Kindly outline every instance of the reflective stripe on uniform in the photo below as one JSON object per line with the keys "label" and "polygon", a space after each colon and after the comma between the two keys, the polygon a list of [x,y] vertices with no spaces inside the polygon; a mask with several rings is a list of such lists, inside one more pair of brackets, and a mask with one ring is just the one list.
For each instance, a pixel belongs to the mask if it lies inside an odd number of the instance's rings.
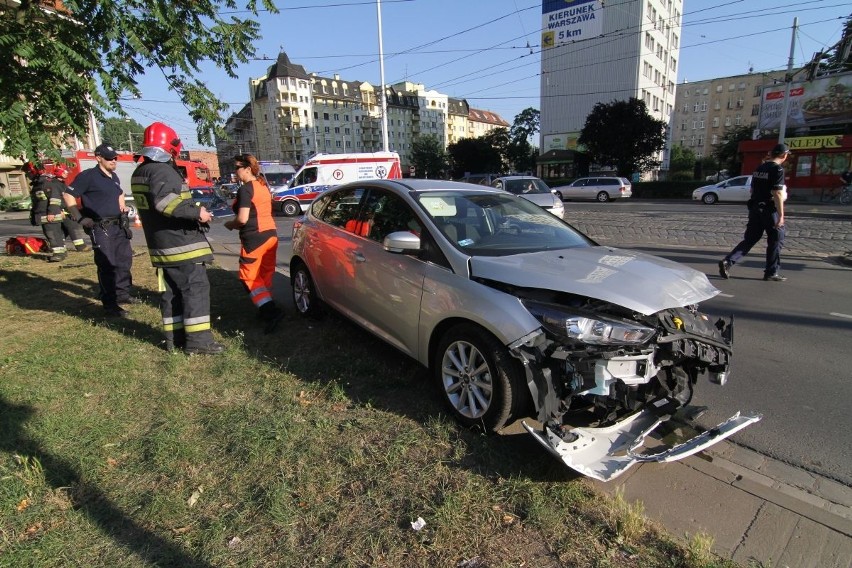
{"label": "reflective stripe on uniform", "polygon": [[210,320],[210,315],[205,316],[201,316],[193,318],[187,318],[184,322],[184,328],[187,333],[199,332],[209,330],[211,329]]}
{"label": "reflective stripe on uniform", "polygon": [[213,254],[212,249],[206,241],[198,242],[183,246],[164,249],[148,249],[152,264],[171,264],[194,259]]}

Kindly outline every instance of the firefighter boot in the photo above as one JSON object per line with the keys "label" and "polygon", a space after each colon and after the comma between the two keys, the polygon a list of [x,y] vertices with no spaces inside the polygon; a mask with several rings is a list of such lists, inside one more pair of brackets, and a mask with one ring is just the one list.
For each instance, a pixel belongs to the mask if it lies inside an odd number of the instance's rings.
{"label": "firefighter boot", "polygon": [[285,317],[284,311],[277,307],[273,300],[259,307],[258,314],[260,319],[265,322],[264,329],[264,334],[270,334],[274,332],[278,325]]}

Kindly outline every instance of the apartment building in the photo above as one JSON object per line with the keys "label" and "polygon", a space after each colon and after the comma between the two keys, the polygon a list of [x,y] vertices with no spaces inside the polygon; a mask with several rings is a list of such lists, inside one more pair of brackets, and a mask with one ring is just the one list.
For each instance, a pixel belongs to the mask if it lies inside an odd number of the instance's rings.
{"label": "apartment building", "polygon": [[[576,150],[578,138],[588,116],[595,104],[635,98],[643,100],[652,116],[669,124],[674,107],[680,45],[683,0],[641,0],[630,2],[605,2],[601,0],[587,0],[570,4],[557,0],[543,0],[540,109],[541,113],[540,152]],[[667,169],[668,151],[660,155],[663,169]]]}
{"label": "apartment building", "polygon": [[776,84],[783,84],[786,70],[777,70],[768,72],[743,74],[694,82],[685,81],[677,86],[671,132],[672,143],[692,150],[698,159],[712,155],[714,147],[723,141],[727,129],[745,126],[757,128],[760,109],[762,88]]}
{"label": "apartment building", "polygon": [[[249,81],[250,102],[238,113],[227,120],[225,126],[229,139],[217,139],[217,150],[226,160],[236,148],[252,148],[260,160],[283,160],[297,166],[313,153],[373,152],[383,149],[380,88],[366,82],[342,79],[339,75],[321,77],[290,61],[283,51],[264,76]],[[419,135],[434,135],[446,146],[466,137],[476,137],[496,128],[508,128],[510,124],[491,111],[470,108],[467,102],[427,88],[423,84],[406,81],[386,86],[387,129],[389,150],[399,152],[404,172],[409,167],[412,145]],[[227,164],[222,161],[221,168],[223,175],[230,173]]]}

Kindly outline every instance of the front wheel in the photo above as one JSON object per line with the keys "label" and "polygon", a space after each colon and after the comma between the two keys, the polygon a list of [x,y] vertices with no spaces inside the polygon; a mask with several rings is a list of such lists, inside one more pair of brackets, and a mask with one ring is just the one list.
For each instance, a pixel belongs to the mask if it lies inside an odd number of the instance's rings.
{"label": "front wheel", "polygon": [[314,282],[310,273],[306,266],[300,262],[293,268],[292,279],[292,286],[293,300],[297,311],[303,316],[317,318],[321,313],[321,308],[320,301],[317,296]]}
{"label": "front wheel", "polygon": [[607,203],[610,199],[609,195],[606,191],[602,191],[597,194],[597,201],[603,203]]}
{"label": "front wheel", "polygon": [[528,392],[520,363],[511,357],[506,348],[492,336],[477,326],[470,324],[460,324],[448,330],[440,340],[434,363],[434,378],[443,399],[448,405],[451,413],[458,422],[467,427],[480,428],[488,432],[497,432],[505,426],[525,408]]}
{"label": "front wheel", "polygon": [[718,201],[718,197],[713,193],[707,193],[703,195],[702,200],[704,204],[710,205],[714,204]]}
{"label": "front wheel", "polygon": [[852,191],[844,191],[840,196],[840,203],[844,205],[847,205],[852,204]]}

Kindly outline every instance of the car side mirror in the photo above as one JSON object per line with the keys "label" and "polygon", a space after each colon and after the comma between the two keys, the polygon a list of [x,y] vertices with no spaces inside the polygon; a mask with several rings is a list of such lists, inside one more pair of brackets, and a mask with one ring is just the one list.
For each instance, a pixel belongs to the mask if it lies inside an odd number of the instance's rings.
{"label": "car side mirror", "polygon": [[388,234],[383,241],[383,246],[386,251],[393,253],[420,252],[421,248],[421,242],[420,237],[409,231],[399,231]]}

